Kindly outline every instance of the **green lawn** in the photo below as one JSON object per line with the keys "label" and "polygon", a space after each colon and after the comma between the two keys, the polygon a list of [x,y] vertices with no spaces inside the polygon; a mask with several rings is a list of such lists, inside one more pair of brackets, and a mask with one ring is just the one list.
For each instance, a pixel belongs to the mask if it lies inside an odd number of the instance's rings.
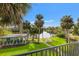
{"label": "green lawn", "polygon": [[54,37],[49,38],[53,41],[48,43],[49,44],[53,46],[57,46],[63,44],[67,43],[66,42],[64,38]]}
{"label": "green lawn", "polygon": [[[22,46],[12,48],[8,48],[0,49],[0,56],[8,56],[20,54],[27,52],[29,52],[35,50],[39,50],[39,49],[48,47],[46,44],[42,43],[38,44],[34,43],[32,43]],[[64,44],[66,43],[65,39],[57,37],[52,37],[49,39],[53,40],[47,44],[54,46],[55,46],[59,45]]]}
{"label": "green lawn", "polygon": [[21,46],[13,48],[5,48],[7,49],[3,48],[5,49],[0,49],[0,56],[8,56],[20,54],[27,52],[28,52],[39,49],[48,47],[48,46],[42,43],[40,44],[30,43],[32,44],[28,44],[24,46]]}

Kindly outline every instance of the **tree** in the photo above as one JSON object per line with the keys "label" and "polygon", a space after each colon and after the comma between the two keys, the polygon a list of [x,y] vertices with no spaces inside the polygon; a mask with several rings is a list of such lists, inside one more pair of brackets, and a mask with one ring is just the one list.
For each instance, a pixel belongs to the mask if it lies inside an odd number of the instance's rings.
{"label": "tree", "polygon": [[79,35],[79,17],[77,20],[77,27],[76,25],[77,29],[77,35]]}
{"label": "tree", "polygon": [[73,29],[72,33],[78,35],[79,34],[77,25],[75,24],[73,28]]}
{"label": "tree", "polygon": [[73,34],[79,35],[79,17],[77,20],[77,23],[74,25],[73,30]]}
{"label": "tree", "polygon": [[30,31],[29,31],[32,36],[32,42],[34,42],[34,38],[35,34],[39,33],[38,32],[38,27],[37,29],[36,25],[31,25]]}
{"label": "tree", "polygon": [[23,22],[23,27],[24,31],[28,32],[27,33],[27,41],[29,37],[29,33],[31,26],[30,22],[26,20],[26,21]]}
{"label": "tree", "polygon": [[55,28],[53,27],[48,27],[47,29],[46,27],[46,32],[47,32],[51,34],[55,34],[53,32]]}
{"label": "tree", "polygon": [[41,14],[37,14],[36,17],[37,21],[36,19],[35,24],[38,28],[39,29],[38,33],[39,31],[38,35],[39,33],[38,38],[38,42],[39,44],[40,36],[39,38],[41,31],[42,26],[43,27],[44,22],[43,19],[42,21],[43,17]]}
{"label": "tree", "polygon": [[79,17],[77,20],[77,25],[79,28]]}
{"label": "tree", "polygon": [[30,22],[26,20],[26,21],[23,22],[23,29],[27,31],[28,33],[31,25]]}
{"label": "tree", "polygon": [[61,26],[67,36],[67,42],[69,41],[69,37],[68,36],[69,32],[69,28],[70,30],[71,28],[74,24],[73,25],[73,20],[71,16],[63,16],[61,20]]}
{"label": "tree", "polygon": [[[23,21],[22,21],[22,16],[24,16],[26,12],[28,11],[28,9],[30,8],[30,4],[24,3],[22,4],[22,3],[18,3],[16,4],[16,3],[2,3],[0,4],[0,17],[7,16],[9,19],[7,19],[7,20],[10,20],[11,22],[14,22],[16,24],[20,25],[18,26],[20,30],[20,33],[22,33],[22,28],[23,26],[22,26]],[[6,19],[5,20],[6,20]]]}

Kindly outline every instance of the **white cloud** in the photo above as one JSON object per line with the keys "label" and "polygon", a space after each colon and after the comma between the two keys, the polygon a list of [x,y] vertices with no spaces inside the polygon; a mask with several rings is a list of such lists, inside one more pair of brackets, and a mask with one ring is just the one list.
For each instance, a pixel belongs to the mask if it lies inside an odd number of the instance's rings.
{"label": "white cloud", "polygon": [[48,20],[43,21],[46,23],[50,23],[55,21],[52,19]]}
{"label": "white cloud", "polygon": [[54,26],[53,25],[54,19],[48,19],[50,20],[45,20],[44,23],[44,27]]}
{"label": "white cloud", "polygon": [[34,25],[34,21],[30,21],[32,25],[33,23]]}
{"label": "white cloud", "polygon": [[48,26],[52,27],[54,25],[50,24],[44,24],[44,27],[50,27]]}

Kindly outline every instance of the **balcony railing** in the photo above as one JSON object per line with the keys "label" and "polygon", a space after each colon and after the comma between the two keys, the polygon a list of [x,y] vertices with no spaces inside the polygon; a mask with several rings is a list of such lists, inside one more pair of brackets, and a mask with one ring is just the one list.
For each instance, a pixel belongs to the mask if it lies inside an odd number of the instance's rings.
{"label": "balcony railing", "polygon": [[73,43],[65,44],[63,45],[51,47],[45,48],[42,49],[29,52],[17,55],[15,56],[78,56],[79,54],[79,42],[75,42]]}

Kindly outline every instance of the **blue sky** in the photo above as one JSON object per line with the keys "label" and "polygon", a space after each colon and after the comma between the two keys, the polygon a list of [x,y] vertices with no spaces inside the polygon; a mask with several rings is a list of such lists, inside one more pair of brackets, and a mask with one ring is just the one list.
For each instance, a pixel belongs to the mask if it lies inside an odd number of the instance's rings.
{"label": "blue sky", "polygon": [[63,16],[66,15],[71,15],[71,17],[72,17],[74,22],[76,22],[78,17],[79,17],[79,4],[77,3],[62,3],[64,4],[60,3],[34,3],[30,5],[32,6],[30,7],[32,7],[27,14],[23,17],[25,19],[23,20],[28,20],[29,21],[33,24],[36,19],[35,16],[38,14],[42,14],[44,17],[44,19],[43,19],[45,23],[44,25],[45,27],[52,26],[59,26],[60,25],[60,21]]}

